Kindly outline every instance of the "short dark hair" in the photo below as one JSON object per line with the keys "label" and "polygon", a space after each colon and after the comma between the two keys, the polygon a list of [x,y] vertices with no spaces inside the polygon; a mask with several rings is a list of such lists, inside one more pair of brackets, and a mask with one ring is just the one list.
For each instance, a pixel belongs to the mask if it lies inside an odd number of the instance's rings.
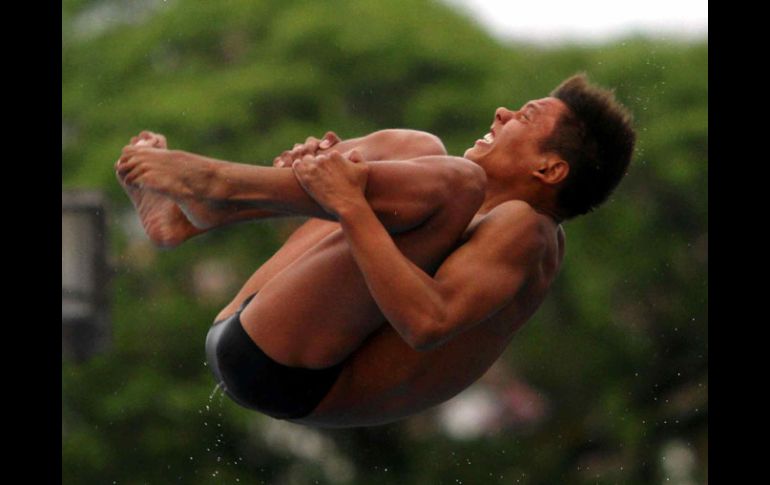
{"label": "short dark hair", "polygon": [[570,165],[570,171],[558,193],[557,202],[559,208],[567,219],[590,212],[603,203],[625,175],[631,160],[636,138],[630,111],[616,100],[613,91],[590,84],[585,73],[579,73],[564,81],[549,94],[563,102],[569,108],[557,121],[552,133],[540,144],[541,151],[558,155]]}

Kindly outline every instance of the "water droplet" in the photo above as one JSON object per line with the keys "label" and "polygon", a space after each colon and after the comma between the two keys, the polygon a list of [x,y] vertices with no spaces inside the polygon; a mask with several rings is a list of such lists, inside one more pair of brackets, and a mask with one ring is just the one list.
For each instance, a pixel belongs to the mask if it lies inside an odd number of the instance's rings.
{"label": "water droplet", "polygon": [[215,395],[217,391],[220,387],[224,388],[223,384],[221,383],[217,383],[214,389],[210,395],[209,396],[209,401],[211,401]]}

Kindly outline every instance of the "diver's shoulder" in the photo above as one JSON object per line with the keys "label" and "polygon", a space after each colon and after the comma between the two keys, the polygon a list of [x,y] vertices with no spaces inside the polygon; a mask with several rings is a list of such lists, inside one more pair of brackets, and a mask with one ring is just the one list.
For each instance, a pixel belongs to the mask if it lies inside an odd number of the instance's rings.
{"label": "diver's shoulder", "polygon": [[539,212],[527,202],[522,200],[508,200],[494,207],[486,216],[493,217],[501,221],[510,221],[514,220],[522,223],[539,225],[547,222],[550,218],[546,215]]}
{"label": "diver's shoulder", "polygon": [[485,217],[483,221],[490,231],[498,234],[502,238],[516,241],[520,244],[526,241],[534,247],[547,246],[557,232],[562,228],[548,215],[538,211],[524,200],[509,200],[494,207]]}

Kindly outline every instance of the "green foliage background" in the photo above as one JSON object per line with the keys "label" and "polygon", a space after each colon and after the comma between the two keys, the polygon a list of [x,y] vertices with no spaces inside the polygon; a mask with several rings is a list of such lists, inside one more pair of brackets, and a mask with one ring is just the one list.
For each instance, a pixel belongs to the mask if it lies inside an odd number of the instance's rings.
{"label": "green foliage background", "polygon": [[[661,462],[665,445],[681,442],[697,453],[696,481],[705,482],[707,453],[708,125],[707,42],[684,43],[638,37],[599,46],[567,45],[549,49],[499,43],[465,17],[432,0],[393,0],[388,2],[252,0],[140,2],[67,0],[63,1],[62,186],[104,189],[110,200],[110,254],[115,273],[112,283],[113,347],[85,363],[62,362],[63,483],[364,483],[368,484],[485,483],[658,483],[670,478]],[[443,139],[450,153],[459,154],[486,130],[496,106],[517,106],[529,99],[543,97],[564,78],[583,69],[599,84],[612,87],[635,114],[640,140],[631,170],[606,207],[567,224],[568,246],[564,268],[550,296],[533,320],[516,336],[502,360],[550,400],[549,418],[531,430],[509,430],[471,441],[452,441],[420,416],[384,427],[320,432],[328,445],[353,465],[354,475],[327,473],[322,464],[271,446],[264,438],[270,419],[209,397],[214,383],[204,365],[203,344],[210,321],[228,299],[200,299],[191,284],[195,262],[213,258],[235,271],[239,284],[277,248],[297,220],[248,223],[200,236],[171,251],[158,251],[135,239],[121,222],[132,216],[130,202],[114,179],[112,165],[129,138],[145,128],[166,134],[170,146],[238,162],[264,164],[296,142],[332,129],[345,138],[392,126],[432,131]]]}

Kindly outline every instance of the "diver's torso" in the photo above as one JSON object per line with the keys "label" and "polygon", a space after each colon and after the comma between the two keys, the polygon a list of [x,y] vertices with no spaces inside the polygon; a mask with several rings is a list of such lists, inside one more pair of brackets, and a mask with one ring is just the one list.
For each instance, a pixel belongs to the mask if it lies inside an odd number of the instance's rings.
{"label": "diver's torso", "polygon": [[[310,416],[300,422],[317,425],[338,426],[375,425],[403,418],[445,401],[466,388],[481,377],[500,356],[515,333],[534,313],[543,301],[559,269],[564,253],[564,233],[562,227],[554,225],[553,237],[545,250],[539,278],[526,286],[513,302],[487,320],[463,333],[439,347],[428,351],[418,351],[410,347],[390,325],[385,324],[369,337],[350,357],[339,379],[327,396]],[[471,222],[460,244],[470,239],[484,216],[476,216]]]}

